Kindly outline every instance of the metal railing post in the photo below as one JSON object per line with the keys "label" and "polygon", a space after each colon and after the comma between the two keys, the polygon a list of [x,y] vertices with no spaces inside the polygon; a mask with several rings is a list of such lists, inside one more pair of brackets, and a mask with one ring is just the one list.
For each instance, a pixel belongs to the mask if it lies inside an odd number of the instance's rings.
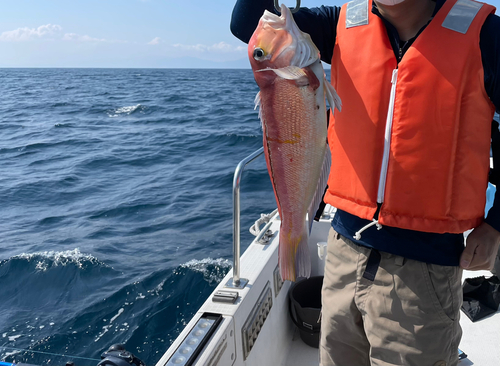
{"label": "metal railing post", "polygon": [[226,285],[226,287],[240,288],[244,288],[248,281],[248,280],[240,278],[240,187],[242,174],[245,166],[260,156],[264,151],[263,147],[256,151],[241,161],[236,168],[233,180],[233,278]]}

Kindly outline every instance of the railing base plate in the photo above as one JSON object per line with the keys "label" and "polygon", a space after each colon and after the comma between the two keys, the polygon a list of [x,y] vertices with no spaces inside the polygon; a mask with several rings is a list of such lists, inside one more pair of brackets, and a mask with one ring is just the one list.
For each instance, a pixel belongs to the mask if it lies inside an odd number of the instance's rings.
{"label": "railing base plate", "polygon": [[242,278],[239,280],[239,284],[235,284],[233,281],[233,277],[232,279],[231,277],[224,287],[227,288],[232,288],[243,289],[249,281],[250,280]]}

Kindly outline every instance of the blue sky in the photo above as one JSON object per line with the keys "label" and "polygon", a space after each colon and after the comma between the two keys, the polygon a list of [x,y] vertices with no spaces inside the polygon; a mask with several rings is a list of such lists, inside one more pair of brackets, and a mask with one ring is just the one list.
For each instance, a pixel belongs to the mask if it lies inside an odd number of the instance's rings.
{"label": "blue sky", "polygon": [[[235,0],[26,0],[3,0],[0,15],[0,67],[244,67],[248,65],[246,58],[246,45],[233,37],[229,30],[230,17]],[[312,7],[322,5],[341,5],[343,1],[302,0],[302,6]],[[492,0],[491,4],[500,7],[500,0]],[[286,5],[294,6],[294,0],[286,0]]]}

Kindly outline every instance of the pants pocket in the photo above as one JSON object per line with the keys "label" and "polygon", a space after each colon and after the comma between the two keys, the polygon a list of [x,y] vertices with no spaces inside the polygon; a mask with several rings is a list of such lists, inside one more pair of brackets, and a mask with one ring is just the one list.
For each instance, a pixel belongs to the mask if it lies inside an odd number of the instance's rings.
{"label": "pants pocket", "polygon": [[462,270],[458,267],[448,266],[443,266],[432,264],[422,263],[422,270],[424,279],[426,283],[430,298],[437,313],[446,323],[451,323],[459,318],[459,313],[462,300],[461,279]]}

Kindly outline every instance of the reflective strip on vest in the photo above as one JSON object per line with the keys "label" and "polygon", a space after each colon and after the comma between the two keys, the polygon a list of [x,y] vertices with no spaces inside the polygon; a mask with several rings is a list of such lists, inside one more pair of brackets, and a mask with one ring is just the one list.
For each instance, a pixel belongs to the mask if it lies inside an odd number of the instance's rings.
{"label": "reflective strip on vest", "polygon": [[377,203],[382,204],[384,201],[385,189],[389,159],[393,120],[397,79],[398,69],[396,68],[392,73],[390,98],[385,130],[384,151],[382,161],[382,165],[380,174],[378,191],[377,198]]}
{"label": "reflective strip on vest", "polygon": [[368,10],[369,0],[353,0],[347,4],[346,17],[346,28],[349,28],[368,24]]}
{"label": "reflective strip on vest", "polygon": [[483,4],[470,0],[458,0],[452,8],[443,22],[442,25],[445,28],[464,34],[466,33],[475,17],[483,5]]}

